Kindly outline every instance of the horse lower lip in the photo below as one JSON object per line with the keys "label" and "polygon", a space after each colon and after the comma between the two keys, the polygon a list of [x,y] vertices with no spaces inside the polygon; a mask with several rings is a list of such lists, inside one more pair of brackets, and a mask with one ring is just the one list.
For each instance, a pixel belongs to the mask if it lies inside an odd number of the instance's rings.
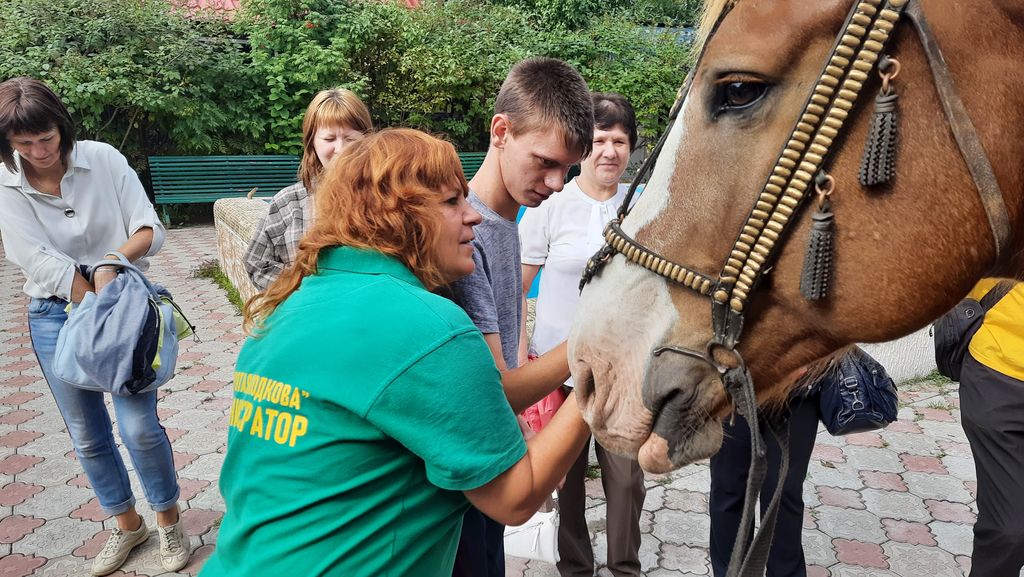
{"label": "horse lower lip", "polygon": [[639,463],[644,471],[657,474],[669,472],[675,468],[672,463],[669,457],[669,450],[667,442],[656,433],[652,433],[643,443],[640,447],[637,455]]}

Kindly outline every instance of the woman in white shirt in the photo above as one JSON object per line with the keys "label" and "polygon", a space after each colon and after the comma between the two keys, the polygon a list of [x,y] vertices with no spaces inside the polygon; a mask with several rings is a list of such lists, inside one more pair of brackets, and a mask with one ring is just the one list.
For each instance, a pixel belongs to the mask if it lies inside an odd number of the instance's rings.
{"label": "woman in white shirt", "polygon": [[[593,152],[581,162],[581,174],[568,183],[563,190],[538,207],[527,209],[520,223],[524,295],[542,268],[533,334],[529,342],[530,353],[541,355],[567,339],[578,302],[580,277],[587,261],[603,245],[602,230],[615,215],[629,185],[619,184],[637,140],[635,114],[631,105],[621,94],[595,93],[593,97],[595,122]],[[599,444],[595,445],[608,507],[608,570],[616,577],[641,575],[638,554],[640,543],[639,520],[645,496],[643,473],[636,461],[606,452]],[[566,477],[559,495],[560,516],[558,569],[562,577],[594,574],[594,558],[586,520],[584,482],[588,464],[589,440]]]}
{"label": "woman in white shirt", "polygon": [[[58,332],[65,322],[67,304],[80,302],[87,292],[98,292],[119,274],[114,267],[99,267],[89,281],[86,269],[117,250],[145,270],[148,266],[145,257],[155,254],[163,244],[164,231],[139,179],[122,154],[104,142],[76,141],[73,121],[59,97],[42,82],[28,78],[13,78],[0,84],[0,228],[6,258],[20,268],[27,279],[23,290],[30,298],[28,321],[33,348],[71,437],[75,451],[104,512],[116,517],[117,525],[91,567],[94,575],[107,575],[122,565],[132,548],[149,538],[149,531],[137,511],[127,472],[117,447],[103,393],[76,388],[52,375],[52,365]],[[119,429],[151,507],[156,511],[162,563],[168,571],[177,571],[186,565],[191,551],[178,512],[179,489],[169,440],[156,414],[156,391],[125,397],[112,397]]]}

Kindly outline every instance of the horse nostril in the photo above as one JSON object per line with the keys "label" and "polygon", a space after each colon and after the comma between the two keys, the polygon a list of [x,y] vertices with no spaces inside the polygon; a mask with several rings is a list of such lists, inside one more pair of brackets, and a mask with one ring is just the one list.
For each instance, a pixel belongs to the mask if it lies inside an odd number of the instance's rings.
{"label": "horse nostril", "polygon": [[659,410],[677,394],[683,392],[687,392],[690,398],[696,397],[700,385],[715,373],[709,364],[699,359],[681,355],[664,355],[651,356],[644,381],[643,392],[643,400],[646,407],[655,412]]}
{"label": "horse nostril", "polygon": [[679,410],[683,408],[682,405],[683,404],[682,391],[678,388],[674,388],[664,392],[664,394],[658,398],[652,400],[652,404],[648,407],[654,415],[660,414],[666,411],[666,408]]}

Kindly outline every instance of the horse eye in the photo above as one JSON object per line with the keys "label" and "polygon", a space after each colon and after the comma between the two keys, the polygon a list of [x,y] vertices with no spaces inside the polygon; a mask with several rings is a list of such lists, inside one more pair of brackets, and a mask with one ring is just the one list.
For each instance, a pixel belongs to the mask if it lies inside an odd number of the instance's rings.
{"label": "horse eye", "polygon": [[718,110],[719,113],[731,110],[740,110],[748,108],[761,100],[767,90],[767,84],[762,82],[740,81],[724,83],[720,89],[720,94]]}

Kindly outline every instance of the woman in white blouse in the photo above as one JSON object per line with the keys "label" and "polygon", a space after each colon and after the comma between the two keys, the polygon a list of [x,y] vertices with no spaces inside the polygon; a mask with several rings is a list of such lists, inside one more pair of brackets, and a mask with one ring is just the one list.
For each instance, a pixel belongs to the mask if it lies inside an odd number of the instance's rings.
{"label": "woman in white blouse", "polygon": [[[602,230],[615,215],[629,185],[619,184],[637,140],[635,114],[631,105],[621,94],[595,93],[593,97],[595,123],[592,153],[581,162],[581,173],[548,201],[525,212],[519,226],[522,248],[523,289],[525,295],[542,267],[533,335],[529,340],[530,353],[541,355],[567,339],[578,302],[580,277],[587,261],[603,245]],[[608,570],[616,577],[641,575],[638,551],[640,544],[639,520],[645,496],[643,473],[636,461],[609,453],[596,443],[595,450],[601,467],[603,484],[608,504]],[[558,570],[562,576],[593,575],[594,559],[585,514],[584,480],[588,464],[589,440],[566,478],[559,496],[560,513]]]}
{"label": "woman in white blouse", "polygon": [[[79,303],[88,291],[98,292],[118,274],[113,267],[98,267],[90,281],[85,270],[117,250],[145,270],[148,266],[145,257],[155,254],[163,244],[164,231],[139,179],[122,154],[104,142],[76,141],[74,123],[59,97],[43,83],[29,78],[13,78],[0,84],[0,229],[6,258],[20,268],[27,279],[23,290],[30,298],[28,320],[33,349],[70,434],[75,451],[104,512],[115,517],[117,524],[92,566],[94,576],[111,573],[123,564],[132,548],[149,538],[149,531],[138,513],[125,465],[117,448],[103,393],[76,388],[52,376],[52,364],[58,332],[66,320],[68,303]],[[172,572],[186,565],[191,551],[178,512],[179,489],[169,440],[156,414],[156,392],[112,398],[119,429],[149,502],[156,514],[163,567]]]}

